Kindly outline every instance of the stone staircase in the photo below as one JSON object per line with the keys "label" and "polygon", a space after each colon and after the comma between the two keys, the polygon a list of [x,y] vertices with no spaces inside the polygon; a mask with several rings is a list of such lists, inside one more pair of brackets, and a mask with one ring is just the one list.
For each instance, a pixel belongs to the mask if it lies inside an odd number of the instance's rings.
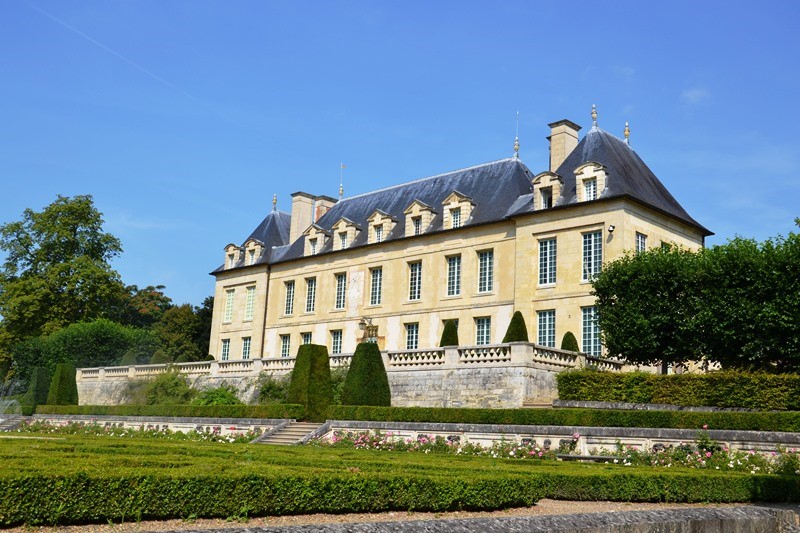
{"label": "stone staircase", "polygon": [[537,408],[548,409],[553,407],[552,403],[539,402],[532,398],[528,398],[523,401],[522,408]]}
{"label": "stone staircase", "polygon": [[0,432],[5,432],[12,431],[16,429],[22,425],[23,420],[23,416],[19,415],[2,415],[0,418]]}
{"label": "stone staircase", "polygon": [[257,443],[280,445],[286,445],[297,444],[305,437],[323,425],[318,423],[296,422],[292,421],[281,429],[263,438],[257,439]]}

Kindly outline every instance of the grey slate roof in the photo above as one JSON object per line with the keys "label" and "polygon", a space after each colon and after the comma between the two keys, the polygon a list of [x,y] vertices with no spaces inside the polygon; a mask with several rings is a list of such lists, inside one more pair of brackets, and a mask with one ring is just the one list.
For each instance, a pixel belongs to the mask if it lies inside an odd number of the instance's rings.
{"label": "grey slate roof", "polygon": [[[475,201],[475,207],[469,219],[462,221],[463,226],[497,221],[534,212],[531,182],[534,175],[520,159],[508,158],[390,187],[340,200],[314,224],[330,235],[332,226],[342,218],[347,219],[363,230],[369,227],[368,218],[377,211],[392,217],[396,224],[392,232],[384,237],[384,242],[405,236],[405,211],[415,200],[431,207],[434,213],[431,226],[424,230],[426,234],[443,230],[442,202],[455,191]],[[563,179],[562,195],[553,210],[576,204],[576,181],[574,171],[584,163],[595,162],[604,165],[608,174],[606,189],[600,193],[598,201],[616,197],[629,197],[698,229],[706,236],[712,234],[686,212],[630,146],[620,139],[594,126],[555,172]],[[264,243],[266,250],[256,264],[284,262],[304,257],[305,236],[289,244],[290,213],[271,212],[249,236]],[[369,231],[360,231],[349,247],[356,247],[367,243]],[[332,238],[317,253],[332,251]],[[215,273],[224,269],[222,265]]]}

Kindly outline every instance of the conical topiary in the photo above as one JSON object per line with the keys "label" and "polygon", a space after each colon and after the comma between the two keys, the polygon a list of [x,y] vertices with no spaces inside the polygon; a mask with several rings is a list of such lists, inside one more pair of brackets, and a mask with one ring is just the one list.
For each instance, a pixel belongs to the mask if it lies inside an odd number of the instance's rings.
{"label": "conical topiary", "polygon": [[321,345],[310,345],[314,346],[311,356],[311,363],[309,375],[308,390],[308,403],[306,406],[306,416],[309,421],[322,422],[326,420],[329,407],[333,402],[333,391],[329,358],[327,348]]}
{"label": "conical topiary", "polygon": [[125,353],[120,361],[120,366],[130,366],[138,364],[138,355],[134,350],[130,350]]}
{"label": "conical topiary", "polygon": [[520,311],[516,311],[513,315],[505,335],[502,341],[503,343],[514,342],[528,342],[528,337],[527,328],[522,314]]}
{"label": "conical topiary", "polygon": [[306,405],[308,404],[308,399],[309,379],[311,364],[311,354],[315,345],[307,344],[300,346],[297,353],[288,388],[287,397],[288,403]]}
{"label": "conical topiary", "polygon": [[342,393],[342,405],[391,406],[391,394],[387,375],[381,354],[377,344],[368,342],[362,342],[357,346],[351,362]]}
{"label": "conical topiary", "polygon": [[47,405],[78,405],[78,394],[76,380],[76,371],[74,367],[71,363],[59,363],[57,366],[51,382],[47,400]]}
{"label": "conical topiary", "polygon": [[571,331],[567,331],[563,337],[561,344],[561,349],[574,352],[579,352],[580,350],[577,340],[574,335]]}
{"label": "conical topiary", "polygon": [[22,406],[29,406],[31,411],[38,405],[42,405],[47,402],[49,390],[51,382],[50,376],[46,368],[42,367],[35,367],[32,371],[28,389],[21,401]]}
{"label": "conical topiary", "polygon": [[151,356],[150,364],[163,364],[170,363],[171,361],[164,351],[159,349],[154,352],[152,358]]}
{"label": "conical topiary", "polygon": [[445,321],[443,330],[440,342],[440,347],[452,346],[458,346],[459,344],[458,333],[457,328],[457,324],[455,320],[450,319]]}

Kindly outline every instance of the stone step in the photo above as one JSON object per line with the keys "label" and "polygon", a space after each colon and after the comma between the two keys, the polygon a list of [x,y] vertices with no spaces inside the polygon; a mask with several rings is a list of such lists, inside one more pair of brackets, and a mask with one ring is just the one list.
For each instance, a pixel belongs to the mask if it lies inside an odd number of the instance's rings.
{"label": "stone step", "polygon": [[531,401],[524,401],[521,408],[532,408],[549,409],[553,407],[552,403],[548,403]]}
{"label": "stone step", "polygon": [[287,445],[295,444],[299,442],[305,437],[321,426],[321,424],[297,422],[293,422],[274,434],[259,440],[257,442],[264,444]]}
{"label": "stone step", "polygon": [[22,425],[23,419],[22,415],[3,415],[0,419],[0,432],[5,432],[12,431],[16,429]]}

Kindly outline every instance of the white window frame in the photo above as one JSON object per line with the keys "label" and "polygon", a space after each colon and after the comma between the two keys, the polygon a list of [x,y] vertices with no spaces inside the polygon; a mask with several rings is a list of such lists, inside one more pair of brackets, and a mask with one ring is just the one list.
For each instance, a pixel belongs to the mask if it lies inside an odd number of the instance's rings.
{"label": "white window frame", "polygon": [[345,231],[346,232],[341,232],[338,234],[340,242],[340,250],[344,250],[348,248],[347,236],[347,232]]}
{"label": "white window frame", "polygon": [[420,235],[422,231],[421,228],[422,219],[421,216],[415,216],[417,217],[412,217],[413,230],[413,235]]}
{"label": "white window frame", "polygon": [[333,355],[342,354],[342,330],[340,329],[338,330],[331,330],[331,354]]}
{"label": "white window frame", "polygon": [[256,286],[247,286],[246,290],[245,314],[244,319],[246,321],[252,321],[254,317],[255,302],[256,290]]}
{"label": "white window frame", "polygon": [[581,281],[587,282],[590,281],[600,273],[602,269],[603,254],[602,243],[602,230],[598,230],[592,232],[582,233],[582,276]]}
{"label": "white window frame", "polygon": [[419,325],[418,321],[413,323],[405,323],[406,333],[406,350],[417,350],[419,347]]}
{"label": "white window frame", "polygon": [[309,243],[310,255],[316,255],[317,253],[317,242],[318,244],[317,238],[312,238],[314,239],[309,239]]}
{"label": "white window frame", "polygon": [[491,343],[491,317],[475,317],[475,333],[476,331],[475,342],[476,345],[487,345]]}
{"label": "white window frame", "polygon": [[285,287],[285,300],[284,315],[292,315],[294,311],[295,287],[295,280],[291,280],[284,283]]}
{"label": "white window frame", "polygon": [[315,312],[316,286],[316,277],[305,278],[306,284],[306,300],[305,313],[311,313]]}
{"label": "white window frame", "polygon": [[384,225],[380,224],[374,226],[374,231],[375,243],[379,243],[383,241],[383,226]]}
{"label": "white window frame", "polygon": [[543,346],[555,348],[556,344],[555,317],[556,313],[555,309],[537,311],[537,320],[538,324],[537,333],[537,344]]}
{"label": "white window frame", "polygon": [[242,337],[242,347],[241,356],[242,360],[249,360],[250,358],[251,347],[252,341],[251,337]]}
{"label": "white window frame", "polygon": [[223,318],[223,323],[231,323],[233,318],[233,312],[235,293],[235,289],[227,289],[225,292],[225,304]]}
{"label": "white window frame", "polygon": [[587,355],[595,357],[600,357],[602,353],[601,334],[599,326],[597,322],[597,315],[596,306],[581,307],[582,317],[582,322],[581,326],[582,334],[582,351]]}
{"label": "white window frame", "polygon": [[584,194],[584,200],[588,201],[597,199],[597,178],[588,178],[583,180]]}
{"label": "white window frame", "polygon": [[422,262],[420,261],[408,262],[409,272],[409,290],[408,297],[409,301],[417,301],[421,299],[422,266]]}
{"label": "white window frame", "polygon": [[494,255],[493,250],[486,250],[478,252],[478,260],[479,264],[478,275],[478,293],[489,293],[493,291],[494,263]]}
{"label": "white window frame", "polygon": [[220,358],[221,361],[228,361],[230,356],[230,339],[229,338],[225,339],[221,339],[221,343]]}
{"label": "white window frame", "polygon": [[447,296],[457,296],[461,294],[461,255],[455,255],[446,257],[447,263],[447,277],[446,292]]}
{"label": "white window frame", "polygon": [[381,305],[382,301],[382,267],[376,267],[370,270],[371,275],[370,298],[370,305]]}
{"label": "white window frame", "polygon": [[280,355],[282,358],[286,358],[290,357],[291,353],[291,338],[290,334],[281,334],[280,337],[281,346],[280,351]]}
{"label": "white window frame", "polygon": [[304,332],[302,333],[301,334],[302,344],[306,345],[307,344],[311,344],[312,342],[313,337],[311,332]]}
{"label": "white window frame", "polygon": [[457,207],[450,210],[451,224],[451,228],[454,229],[461,227],[461,207]]}
{"label": "white window frame", "polygon": [[336,285],[335,302],[334,309],[341,310],[345,308],[346,298],[347,277],[346,273],[335,273]]}
{"label": "white window frame", "polygon": [[557,239],[555,237],[539,240],[539,270],[538,285],[551,285],[556,283],[557,277]]}
{"label": "white window frame", "polygon": [[548,187],[542,187],[540,190],[540,196],[542,209],[550,209],[553,205],[553,190],[552,185]]}
{"label": "white window frame", "polygon": [[255,264],[255,259],[256,259],[255,255],[256,251],[255,249],[252,249],[248,250],[248,264],[251,265]]}
{"label": "white window frame", "polygon": [[228,257],[228,268],[232,268],[234,267],[236,262],[235,259],[235,254],[231,253],[232,254],[228,254],[227,259]]}
{"label": "white window frame", "polygon": [[647,248],[647,235],[636,231],[635,238],[635,252],[640,253],[645,252]]}

